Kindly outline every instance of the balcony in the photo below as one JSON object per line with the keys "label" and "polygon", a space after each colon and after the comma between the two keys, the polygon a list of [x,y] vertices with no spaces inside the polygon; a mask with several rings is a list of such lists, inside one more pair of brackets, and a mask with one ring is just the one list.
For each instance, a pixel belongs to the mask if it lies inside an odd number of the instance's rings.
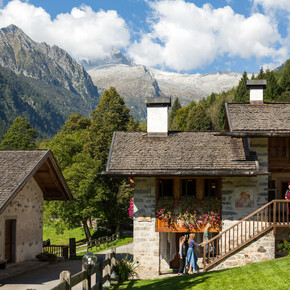
{"label": "balcony", "polygon": [[195,197],[185,197],[180,200],[175,200],[172,198],[167,197],[162,199],[157,202],[156,219],[156,226],[155,231],[158,232],[189,233],[190,232],[203,232],[204,228],[207,223],[211,224],[210,232],[221,232],[220,200],[215,197],[209,197],[202,201],[197,201]]}

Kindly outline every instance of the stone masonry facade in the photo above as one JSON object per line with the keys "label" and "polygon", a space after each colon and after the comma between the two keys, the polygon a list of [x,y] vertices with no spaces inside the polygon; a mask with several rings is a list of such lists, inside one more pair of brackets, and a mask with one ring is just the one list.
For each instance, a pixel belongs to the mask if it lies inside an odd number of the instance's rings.
{"label": "stone masonry facade", "polygon": [[16,245],[15,262],[19,262],[35,258],[35,255],[41,253],[42,249],[43,223],[43,194],[33,177],[27,183],[24,187],[12,201],[0,216],[0,259],[5,259],[5,220],[10,219],[16,220]]}
{"label": "stone masonry facade", "polygon": [[[261,176],[249,177],[226,177],[222,179],[222,213],[223,225],[222,229],[224,230],[228,228],[264,205],[268,202],[268,175],[259,175]],[[249,139],[250,150],[256,152],[259,165],[259,170],[267,172],[268,170],[268,140],[264,138]],[[237,203],[243,190],[250,195],[249,206],[238,206]]]}
{"label": "stone masonry facade", "polygon": [[229,268],[246,265],[252,263],[265,261],[275,259],[275,236],[272,230],[262,236],[257,238],[231,255],[227,257],[218,264],[211,269],[213,270],[219,270]]}
{"label": "stone masonry facade", "polygon": [[134,199],[134,242],[133,251],[134,259],[140,263],[137,269],[140,278],[150,278],[154,274],[159,273],[159,233],[155,231],[156,222],[155,218],[156,196],[156,190],[155,192],[156,183],[155,178],[143,178],[135,178]]}

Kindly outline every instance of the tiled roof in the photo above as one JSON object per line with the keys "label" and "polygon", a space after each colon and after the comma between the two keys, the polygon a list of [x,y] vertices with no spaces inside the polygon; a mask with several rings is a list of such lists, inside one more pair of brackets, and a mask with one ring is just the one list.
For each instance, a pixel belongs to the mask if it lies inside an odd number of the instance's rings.
{"label": "tiled roof", "polygon": [[10,194],[33,169],[45,155],[48,150],[23,151],[11,150],[12,151],[0,150],[0,205]]}
{"label": "tiled roof", "polygon": [[290,103],[273,103],[253,104],[249,104],[227,103],[227,115],[229,123],[230,129],[231,132],[240,131],[253,131],[276,132],[290,132]]}
{"label": "tiled roof", "polygon": [[144,133],[136,132],[116,132],[113,137],[111,149],[106,172],[103,174],[124,175],[171,175],[199,175],[204,174],[221,175],[227,171],[231,171],[243,175],[256,171],[255,161],[248,159],[245,153],[242,139],[238,139],[224,136],[216,136],[214,132],[170,132],[168,137],[146,137]]}

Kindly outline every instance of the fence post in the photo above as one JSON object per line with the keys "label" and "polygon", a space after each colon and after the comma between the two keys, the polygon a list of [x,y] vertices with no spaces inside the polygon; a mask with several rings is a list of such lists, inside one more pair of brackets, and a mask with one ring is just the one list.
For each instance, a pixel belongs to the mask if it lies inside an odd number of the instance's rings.
{"label": "fence post", "polygon": [[102,290],[103,286],[103,261],[101,258],[98,262],[99,266],[99,270],[96,273],[96,284],[99,283],[99,290]]}
{"label": "fence post", "polygon": [[108,253],[105,255],[104,270],[104,275],[105,283],[103,285],[104,288],[110,288],[111,282],[110,284],[111,267],[111,262],[110,255],[111,257],[110,253]]}
{"label": "fence post", "polygon": [[82,289],[85,290],[90,290],[89,286],[88,275],[89,277],[87,269],[83,266],[85,265],[82,265],[82,271],[86,273],[86,278],[83,280],[82,285]]}
{"label": "fence post", "polygon": [[66,284],[66,290],[71,290],[71,273],[68,271],[62,271],[60,274],[60,282],[64,282],[65,280]]}
{"label": "fence post", "polygon": [[70,257],[75,257],[76,255],[76,245],[75,238],[70,238],[69,241]]}
{"label": "fence post", "polygon": [[111,278],[114,279],[116,278],[116,257],[115,259],[116,255],[116,249],[117,248],[113,247],[111,249]]}

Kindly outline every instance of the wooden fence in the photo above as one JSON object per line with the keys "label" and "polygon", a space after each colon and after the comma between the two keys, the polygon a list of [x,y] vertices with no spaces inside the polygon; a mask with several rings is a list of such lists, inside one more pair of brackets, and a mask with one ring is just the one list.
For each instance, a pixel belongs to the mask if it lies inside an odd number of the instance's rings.
{"label": "wooden fence", "polygon": [[43,250],[42,248],[43,253],[47,253],[54,254],[58,257],[65,257],[63,258],[68,259],[68,246],[66,245],[50,245],[48,246],[43,246]]}
{"label": "wooden fence", "polygon": [[[119,235],[115,234],[111,235],[113,236],[107,236],[101,237],[97,239],[89,241],[87,241],[86,245],[85,243],[86,247],[86,251],[87,253],[88,252],[90,248],[96,247],[96,248],[103,244],[105,244],[113,241],[119,239]],[[85,252],[85,251],[79,251],[81,252]]]}
{"label": "wooden fence", "polygon": [[115,234],[111,235],[113,236],[107,236],[101,237],[97,239],[89,241],[86,243],[81,245],[75,246],[75,242],[69,245],[74,245],[74,250],[73,250],[66,245],[53,245],[43,246],[42,252],[44,252],[54,254],[58,257],[63,257],[68,260],[69,254],[69,248],[71,253],[72,252],[73,252],[75,256],[76,253],[76,249],[82,248],[86,248],[86,249],[78,251],[77,252],[78,253],[83,253],[88,252],[90,248],[96,247],[96,248],[102,245],[113,241],[119,239],[119,235]]}
{"label": "wooden fence", "polygon": [[[75,286],[80,283],[82,283],[82,290],[101,290],[104,288],[109,288],[111,285],[111,278],[115,277],[116,253],[116,247],[111,247],[111,253],[107,253],[104,260],[99,260],[95,266],[90,269],[86,269],[83,267],[81,272],[77,273],[78,274],[73,275],[68,271],[62,271],[60,274],[60,283],[50,290],[71,290]],[[96,274],[94,281],[92,281],[92,275]]]}

